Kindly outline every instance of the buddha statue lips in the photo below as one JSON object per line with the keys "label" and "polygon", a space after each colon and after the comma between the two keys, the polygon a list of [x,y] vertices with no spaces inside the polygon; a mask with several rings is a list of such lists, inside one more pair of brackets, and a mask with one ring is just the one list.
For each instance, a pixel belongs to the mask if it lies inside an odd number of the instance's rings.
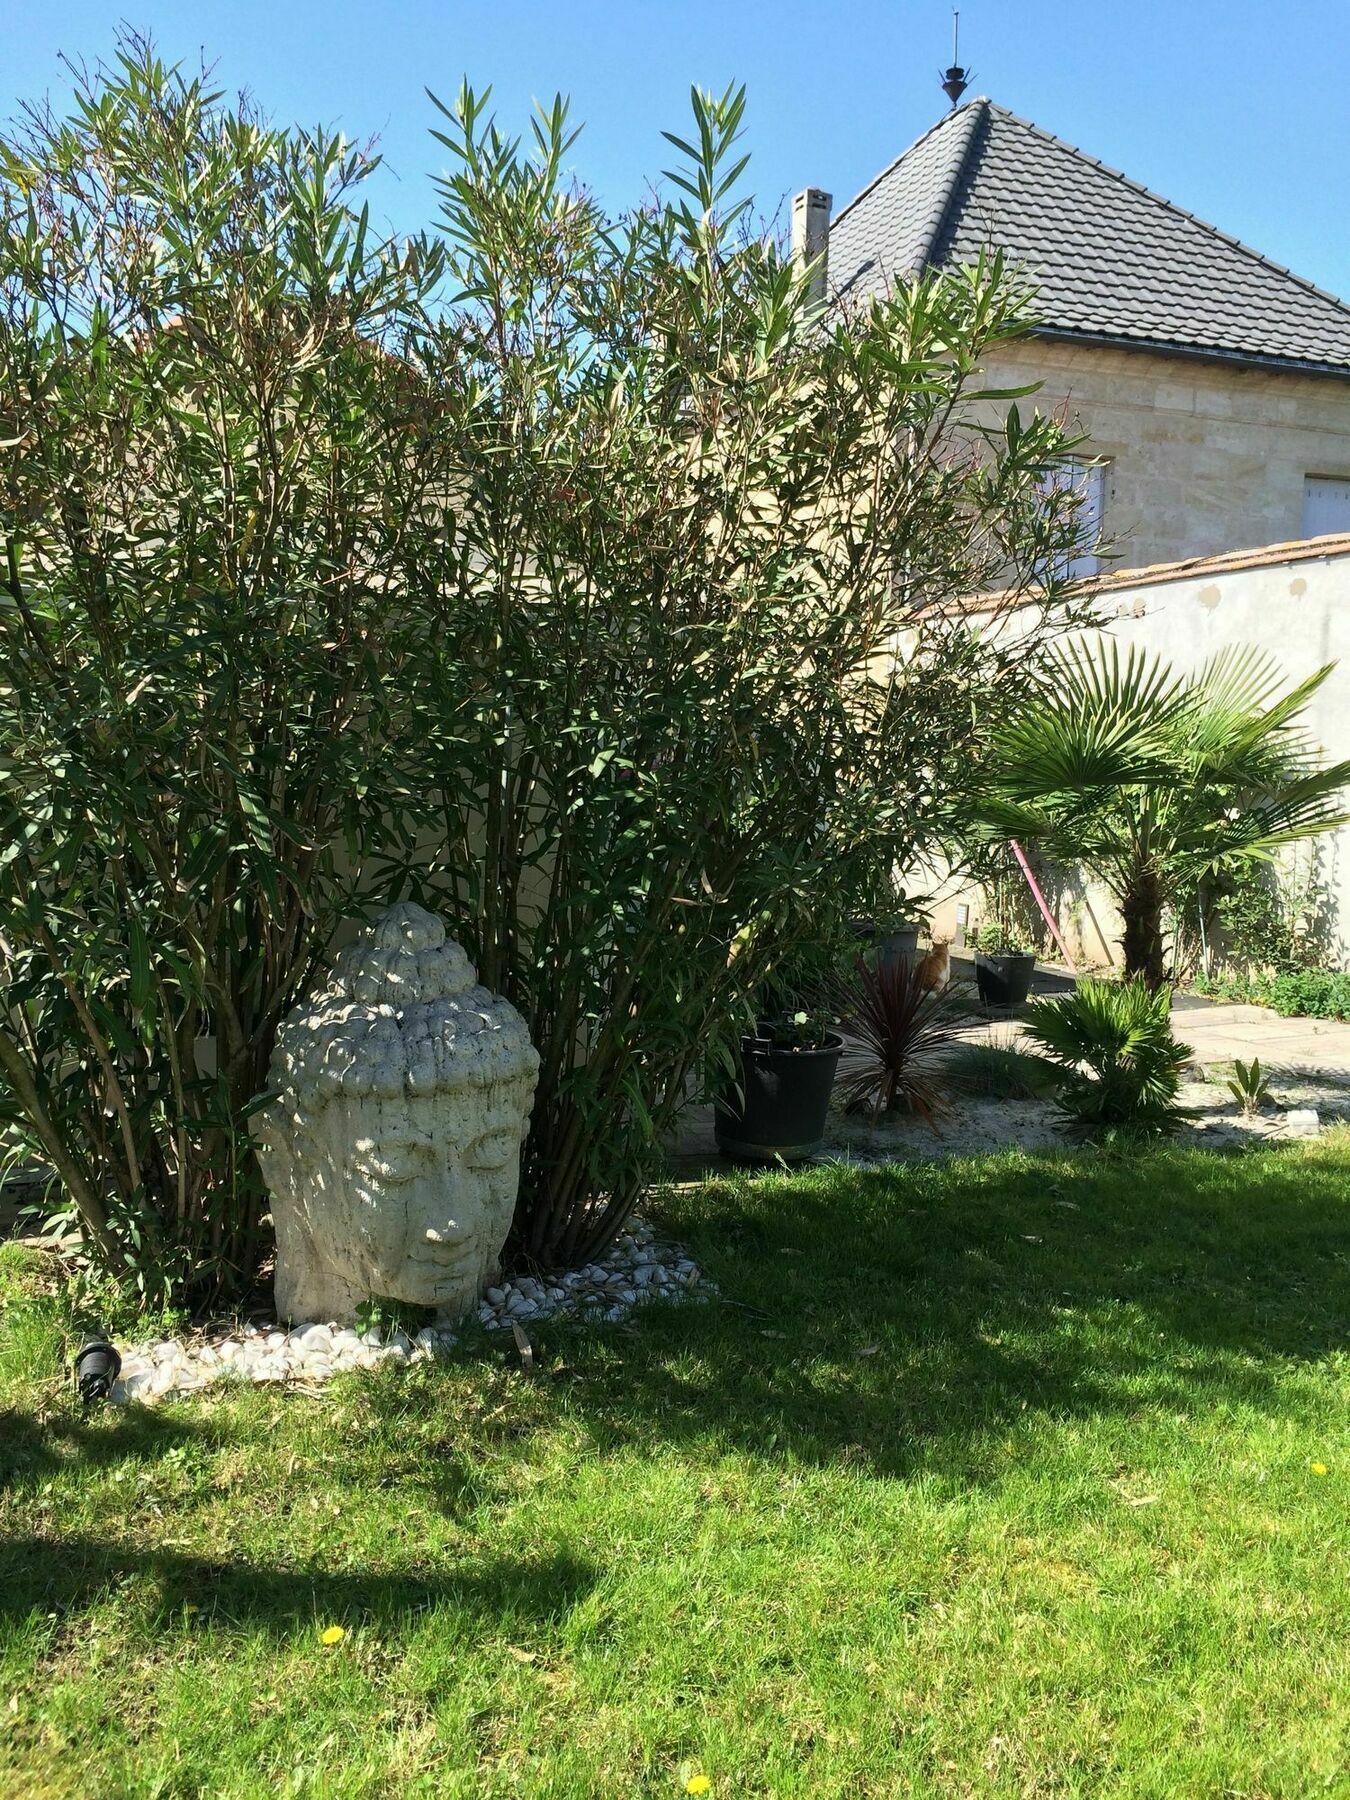
{"label": "buddha statue lips", "polygon": [[337,955],[327,984],[290,1014],[280,1029],[270,1071],[270,1098],[253,1125],[260,1166],[272,1196],[277,1242],[276,1300],[280,1318],[353,1321],[362,1302],[374,1296],[420,1304],[454,1317],[472,1307],[497,1263],[510,1226],[518,1184],[520,1147],[526,1130],[540,1061],[520,1016],[509,1003],[477,984],[475,970],[438,918],[415,905],[403,902],[389,910]]}

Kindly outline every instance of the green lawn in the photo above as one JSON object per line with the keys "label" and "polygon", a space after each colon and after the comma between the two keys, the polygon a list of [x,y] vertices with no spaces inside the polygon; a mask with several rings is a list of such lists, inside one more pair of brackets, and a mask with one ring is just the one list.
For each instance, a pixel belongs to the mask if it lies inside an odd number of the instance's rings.
{"label": "green lawn", "polygon": [[705,1261],[722,1299],[699,1307],[650,1309],[626,1327],[541,1329],[539,1373],[485,1339],[451,1364],[342,1380],[318,1398],[258,1390],[79,1419],[59,1381],[60,1305],[19,1250],[0,1252],[6,1301],[0,1368],[0,1792],[9,1795],[626,1796],[679,1794],[700,1773],[716,1795],[1350,1795],[1350,1442],[1350,1133],[1317,1145],[1229,1157],[1165,1151],[1136,1160],[1025,1158],[727,1183],[670,1200],[661,1216]]}

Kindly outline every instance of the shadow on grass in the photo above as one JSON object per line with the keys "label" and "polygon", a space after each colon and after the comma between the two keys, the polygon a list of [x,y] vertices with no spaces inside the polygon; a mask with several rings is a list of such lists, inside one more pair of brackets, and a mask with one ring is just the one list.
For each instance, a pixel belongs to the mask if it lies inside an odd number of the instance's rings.
{"label": "shadow on grass", "polygon": [[[1350,1332],[1350,1133],[1314,1149],[1221,1155],[1163,1150],[1133,1157],[1051,1154],[871,1168],[841,1167],[714,1184],[668,1199],[666,1225],[693,1249],[717,1290],[704,1305],[644,1308],[616,1329],[555,1322],[533,1328],[540,1372],[512,1377],[510,1347],[485,1348],[457,1371],[426,1369],[364,1384],[364,1403],[383,1422],[380,1485],[425,1487],[449,1517],[492,1503],[536,1434],[579,1421],[597,1449],[741,1451],[781,1466],[846,1464],[886,1477],[933,1473],[973,1483],[995,1478],[991,1447],[1046,1421],[1132,1419],[1153,1412],[1200,1419],[1237,1407],[1294,1418],[1315,1400],[1297,1370],[1343,1347]],[[0,1421],[0,1487],[78,1462],[151,1459],[189,1440],[209,1449],[233,1440],[222,1414],[200,1404],[190,1411],[50,1420],[40,1425],[17,1412]],[[252,1582],[298,1583],[309,1594],[316,1578],[223,1569],[210,1576],[241,1592]]]}
{"label": "shadow on grass", "polygon": [[39,1417],[19,1409],[0,1410],[0,1494],[18,1484],[54,1474],[73,1465],[97,1469],[133,1461],[151,1460],[183,1445],[206,1442],[209,1447],[221,1439],[221,1427],[139,1407],[121,1409],[101,1408],[86,1415],[67,1410]]}
{"label": "shadow on grass", "polygon": [[982,1480],[991,1443],[1037,1420],[1134,1415],[1151,1409],[1196,1416],[1236,1405],[1291,1414],[1301,1402],[1290,1370],[1344,1346],[1350,1322],[1350,1219],[1345,1151],[1336,1156],[1179,1154],[1163,1151],[1131,1159],[1055,1156],[808,1173],[712,1186],[674,1203],[671,1218],[716,1284],[719,1297],[699,1306],[648,1310],[601,1342],[574,1328],[564,1338],[570,1406],[601,1444],[682,1442],[822,1465],[842,1460],[890,1477],[924,1471]]}
{"label": "shadow on grass", "polygon": [[0,1620],[78,1614],[101,1597],[140,1587],[151,1625],[181,1617],[189,1604],[211,1622],[288,1634],[308,1624],[363,1623],[403,1629],[418,1615],[445,1606],[478,1622],[544,1621],[570,1612],[595,1586],[597,1569],[565,1553],[518,1559],[503,1557],[477,1558],[462,1570],[433,1576],[410,1572],[341,1572],[261,1566],[237,1559],[220,1560],[163,1549],[144,1549],[77,1535],[9,1537],[0,1543]]}

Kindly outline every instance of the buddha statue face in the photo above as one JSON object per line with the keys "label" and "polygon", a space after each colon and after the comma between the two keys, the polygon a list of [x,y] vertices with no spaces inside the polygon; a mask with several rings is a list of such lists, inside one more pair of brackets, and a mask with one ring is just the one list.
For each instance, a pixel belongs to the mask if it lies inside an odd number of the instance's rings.
{"label": "buddha statue face", "polygon": [[416,906],[393,907],[337,957],[328,986],[293,1013],[280,1030],[271,1072],[273,1099],[254,1121],[260,1165],[272,1194],[277,1238],[277,1305],[282,1318],[351,1321],[362,1302],[374,1296],[423,1305],[453,1317],[471,1308],[497,1263],[510,1226],[539,1059],[514,1008],[479,985],[461,947],[446,938],[442,923]]}

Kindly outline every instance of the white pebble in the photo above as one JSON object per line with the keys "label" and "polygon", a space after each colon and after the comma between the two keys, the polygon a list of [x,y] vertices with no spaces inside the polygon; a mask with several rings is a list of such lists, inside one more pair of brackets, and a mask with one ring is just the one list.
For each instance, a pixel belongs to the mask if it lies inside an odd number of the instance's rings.
{"label": "white pebble", "polygon": [[[331,1322],[304,1323],[291,1330],[251,1322],[190,1343],[169,1338],[128,1348],[112,1398],[119,1402],[136,1399],[152,1401],[167,1393],[197,1391],[222,1375],[262,1384],[297,1379],[306,1383],[326,1380],[334,1372],[428,1359],[458,1341],[451,1321],[438,1321],[413,1335],[396,1328],[385,1343],[377,1326],[360,1331]],[[476,1314],[485,1327],[501,1329],[510,1323],[570,1314],[618,1322],[646,1298],[677,1299],[703,1279],[697,1263],[672,1245],[658,1243],[651,1227],[636,1219],[626,1228],[602,1260],[543,1279],[529,1275],[488,1288]],[[1314,1111],[1287,1112],[1284,1122],[1292,1134],[1315,1135],[1320,1121]]]}

